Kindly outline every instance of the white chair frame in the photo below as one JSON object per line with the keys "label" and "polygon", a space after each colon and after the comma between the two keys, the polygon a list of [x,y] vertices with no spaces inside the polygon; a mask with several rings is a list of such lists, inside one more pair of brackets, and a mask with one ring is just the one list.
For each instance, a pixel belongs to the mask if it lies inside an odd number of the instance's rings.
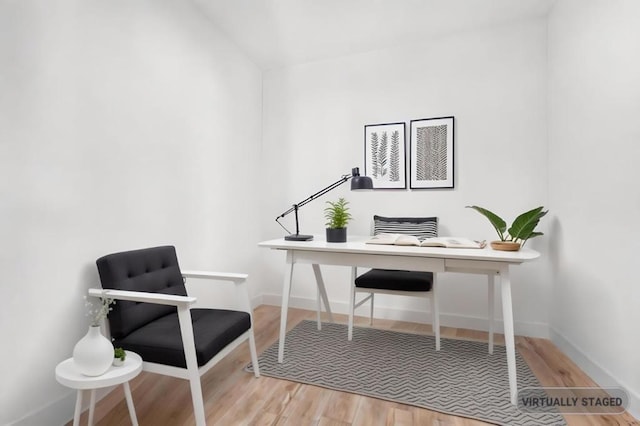
{"label": "white chair frame", "polygon": [[[374,314],[374,294],[386,294],[425,298],[430,299],[430,306],[433,331],[435,335],[435,344],[436,350],[440,350],[440,336],[439,309],[437,295],[437,275],[434,271],[432,287],[431,291],[419,292],[401,291],[380,289],[372,288],[356,287],[355,280],[357,277],[357,267],[352,267],[351,280],[351,285],[349,303],[348,336],[348,340],[351,341],[353,336],[353,329],[354,313],[355,309],[370,300],[370,312],[369,325],[372,325]],[[356,303],[356,293],[367,293],[368,295]]]}
{"label": "white chair frame", "polygon": [[108,297],[113,299],[151,303],[175,306],[177,309],[187,368],[183,368],[150,362],[143,362],[143,370],[150,372],[189,380],[194,410],[195,421],[197,426],[206,426],[206,419],[200,377],[238,346],[249,338],[250,353],[255,377],[260,377],[259,367],[253,329],[253,319],[251,306],[246,284],[248,274],[225,273],[201,271],[182,271],[183,280],[189,278],[231,282],[235,284],[236,296],[240,309],[248,313],[251,321],[251,328],[225,347],[202,367],[198,367],[196,355],[191,315],[190,311],[197,300],[195,297],[143,292],[103,289],[93,288],[89,289],[89,295],[99,297]]}

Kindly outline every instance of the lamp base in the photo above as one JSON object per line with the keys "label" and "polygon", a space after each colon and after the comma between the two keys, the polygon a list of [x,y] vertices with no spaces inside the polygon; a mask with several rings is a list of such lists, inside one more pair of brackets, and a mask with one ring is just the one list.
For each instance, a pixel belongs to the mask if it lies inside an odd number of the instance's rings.
{"label": "lamp base", "polygon": [[290,241],[308,241],[313,240],[313,235],[292,234],[291,234],[289,235],[284,237],[285,240]]}

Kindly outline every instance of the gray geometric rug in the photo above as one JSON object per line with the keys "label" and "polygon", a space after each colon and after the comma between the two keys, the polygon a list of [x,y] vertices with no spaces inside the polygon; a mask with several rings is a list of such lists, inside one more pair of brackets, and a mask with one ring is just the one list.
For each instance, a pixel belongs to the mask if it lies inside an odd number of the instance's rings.
{"label": "gray geometric rug", "polygon": [[[441,338],[441,351],[435,351],[435,338],[429,336],[354,326],[352,342],[347,341],[347,325],[323,323],[319,332],[315,322],[304,320],[287,334],[284,361],[281,365],[277,361],[278,341],[258,357],[262,375],[368,396],[501,425],[565,425],[564,417],[553,413],[524,413],[510,403],[506,355],[504,346],[494,345],[494,353],[489,355],[486,343]],[[541,386],[521,356],[516,352],[518,388]],[[250,363],[246,369],[252,371]]]}

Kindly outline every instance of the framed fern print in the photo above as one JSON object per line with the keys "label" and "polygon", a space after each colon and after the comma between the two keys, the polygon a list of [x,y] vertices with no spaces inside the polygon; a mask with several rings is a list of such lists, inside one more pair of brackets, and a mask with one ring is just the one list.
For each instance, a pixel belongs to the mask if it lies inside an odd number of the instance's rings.
{"label": "framed fern print", "polygon": [[414,189],[429,188],[454,188],[454,116],[415,120],[411,120],[410,125],[410,188]]}
{"label": "framed fern print", "polygon": [[365,141],[365,175],[371,178],[375,189],[406,189],[406,168],[405,131],[406,127],[405,123],[388,123],[384,124],[364,125]]}

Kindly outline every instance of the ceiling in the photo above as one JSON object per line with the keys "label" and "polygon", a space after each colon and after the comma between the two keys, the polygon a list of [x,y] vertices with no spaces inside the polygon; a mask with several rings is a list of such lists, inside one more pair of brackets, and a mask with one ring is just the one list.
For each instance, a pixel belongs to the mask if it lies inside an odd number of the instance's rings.
{"label": "ceiling", "polygon": [[467,31],[514,21],[546,16],[556,0],[193,0],[212,21],[225,33],[262,69],[268,69],[390,47],[396,45],[417,42],[455,32]]}

